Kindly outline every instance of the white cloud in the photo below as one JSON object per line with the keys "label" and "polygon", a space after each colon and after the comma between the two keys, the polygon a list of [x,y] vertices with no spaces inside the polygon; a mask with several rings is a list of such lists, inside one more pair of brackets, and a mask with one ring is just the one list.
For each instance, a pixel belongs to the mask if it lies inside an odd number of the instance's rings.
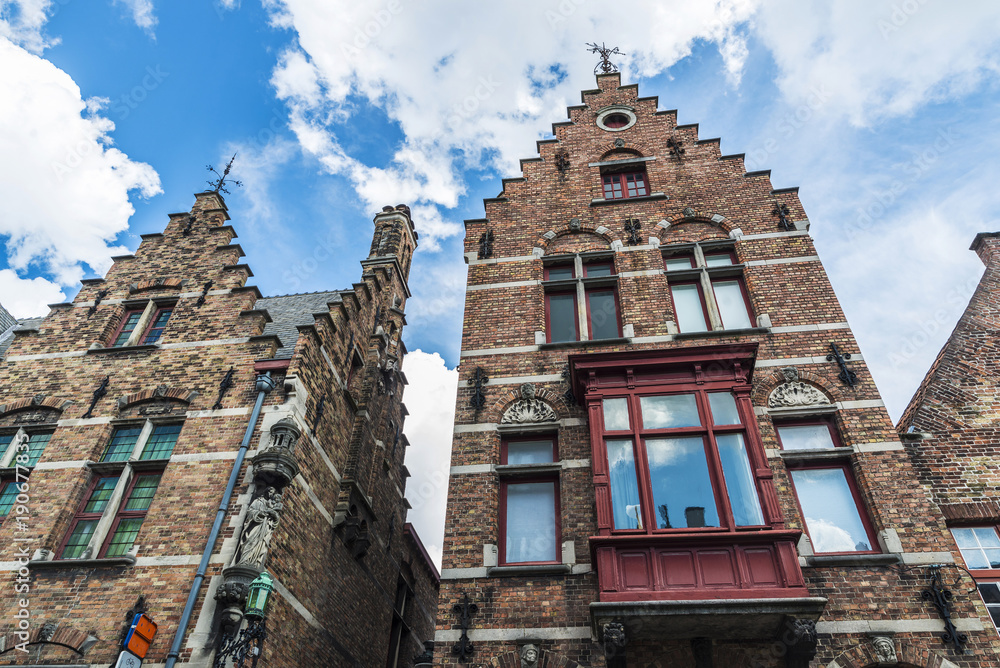
{"label": "white cloud", "polygon": [[154,36],[154,30],[158,22],[158,20],[154,13],[154,6],[152,0],[114,0],[116,4],[122,4],[131,12],[132,18],[137,26],[147,32],[150,36]]}
{"label": "white cloud", "polygon": [[445,508],[451,451],[451,440],[458,380],[457,369],[449,369],[437,353],[429,354],[416,349],[405,356],[403,368],[409,382],[403,397],[410,415],[404,425],[404,431],[410,443],[405,463],[411,474],[406,490],[406,496],[412,506],[408,518],[414,525],[429,553],[440,569],[443,544]]}
{"label": "white cloud", "polygon": [[0,38],[4,38],[34,53],[41,53],[45,48],[57,44],[59,40],[51,40],[42,35],[42,29],[48,19],[48,12],[52,4],[52,0],[0,0]]}
{"label": "white cloud", "polygon": [[3,268],[0,272],[0,303],[16,318],[23,318],[45,316],[48,312],[47,304],[65,302],[65,297],[59,286],[43,278],[25,279],[18,276],[13,270]]}
{"label": "white cloud", "polygon": [[7,235],[8,265],[16,271],[39,270],[51,276],[57,285],[74,285],[85,273],[84,264],[101,274],[109,268],[111,255],[128,253],[125,247],[108,245],[118,234],[126,229],[134,209],[129,200],[129,191],[136,190],[145,198],[161,192],[159,177],[150,165],[133,161],[112,145],[110,134],[115,124],[100,115],[101,100],[85,100],[71,77],[48,61],[32,54],[0,37],[0,131],[0,155],[17,157],[0,162],[0,235]]}

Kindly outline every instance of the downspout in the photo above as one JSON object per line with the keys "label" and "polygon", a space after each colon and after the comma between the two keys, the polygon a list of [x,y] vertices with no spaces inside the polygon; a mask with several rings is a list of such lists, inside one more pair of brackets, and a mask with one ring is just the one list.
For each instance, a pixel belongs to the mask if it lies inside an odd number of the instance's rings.
{"label": "downspout", "polygon": [[206,573],[210,558],[215,546],[223,521],[229,510],[229,501],[235,488],[244,459],[257,423],[265,396],[274,389],[276,383],[270,376],[270,371],[256,377],[257,398],[244,436],[231,471],[226,490],[221,501],[191,589],[168,655],[165,668],[172,668],[178,660],[186,629],[190,621],[196,601]]}

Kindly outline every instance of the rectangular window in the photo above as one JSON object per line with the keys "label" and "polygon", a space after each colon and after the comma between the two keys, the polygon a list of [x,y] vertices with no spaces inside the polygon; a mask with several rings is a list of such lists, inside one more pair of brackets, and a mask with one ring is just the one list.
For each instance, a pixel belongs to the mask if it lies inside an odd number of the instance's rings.
{"label": "rectangular window", "polygon": [[615,338],[619,336],[620,329],[619,327],[616,295],[614,289],[591,289],[586,291],[590,336],[592,340]]}
{"label": "rectangular window", "polygon": [[169,425],[156,425],[153,430],[148,439],[139,458],[140,460],[167,459],[171,456],[180,432],[182,424],[171,424]]}
{"label": "rectangular window", "polygon": [[21,466],[32,467],[37,464],[51,438],[52,432],[36,432],[28,434],[27,449],[19,449],[15,458],[15,462]]}
{"label": "rectangular window", "polygon": [[831,449],[837,447],[839,443],[836,438],[834,426],[828,421],[801,423],[775,424],[779,442],[783,450]]}
{"label": "rectangular window", "polygon": [[136,426],[134,427],[123,427],[115,429],[109,442],[105,449],[100,461],[105,462],[112,462],[127,461],[131,455],[142,431],[142,426]]}
{"label": "rectangular window", "polygon": [[138,309],[136,310],[129,310],[125,312],[121,325],[113,340],[112,347],[122,347],[128,342],[132,335],[142,316],[144,309]]}
{"label": "rectangular window", "polygon": [[[583,340],[597,340],[618,338],[622,335],[617,298],[617,279],[615,275],[613,259],[603,256],[574,255],[571,262],[564,257],[559,264],[549,264],[544,266],[545,288],[546,341],[550,343],[556,343]],[[572,285],[548,283],[552,281],[573,281]]]}
{"label": "rectangular window", "polygon": [[985,526],[983,527],[973,527],[951,528],[952,534],[958,546],[966,566],[976,580],[978,590],[995,626],[1000,630],[1000,582],[995,581],[1000,577],[1000,537],[995,526]]}
{"label": "rectangular window", "polygon": [[733,249],[695,244],[693,251],[690,245],[681,245],[680,249],[666,251],[663,259],[665,271],[669,274],[684,271],[689,272],[680,276],[678,281],[669,281],[676,322],[679,332],[684,333],[706,332],[711,330],[744,329],[753,328],[755,321],[750,305],[750,301],[740,266],[736,264],[736,255]]}
{"label": "rectangular window", "polygon": [[630,172],[628,173],[603,174],[603,190],[605,199],[619,199],[645,196],[649,194],[645,172]]}
{"label": "rectangular window", "polygon": [[119,479],[117,475],[97,478],[92,485],[81,508],[74,518],[61,553],[60,558],[65,559],[74,559],[82,557],[108,504]]}
{"label": "rectangular window", "polygon": [[9,513],[15,502],[16,498],[20,492],[17,481],[9,480],[11,481],[0,481],[0,518],[6,517]]}
{"label": "rectangular window", "polygon": [[[521,472],[515,477],[502,477],[500,490],[501,512],[500,530],[502,539],[501,556],[503,565],[535,563],[558,563],[562,560],[559,548],[559,477],[553,474],[533,475]],[[501,445],[501,465],[528,465],[552,463],[558,460],[555,438],[505,439]]]}
{"label": "rectangular window", "polygon": [[146,345],[156,343],[160,338],[172,313],[173,307],[167,307],[158,309],[151,320],[149,327],[147,328],[141,341],[142,345]]}
{"label": "rectangular window", "polygon": [[[746,428],[732,392],[709,392],[702,390],[669,393],[644,391],[623,397],[605,397],[602,401],[603,431],[616,434],[605,438],[614,529],[643,531],[761,526],[765,523],[753,468],[745,439]],[[618,435],[626,431],[632,432],[628,438]]]}
{"label": "rectangular window", "polygon": [[549,266],[545,268],[545,280],[566,280],[575,278],[574,269],[573,265],[558,265],[556,266]]}
{"label": "rectangular window", "polygon": [[101,556],[108,557],[117,557],[125,555],[132,548],[152,501],[161,478],[161,473],[137,474],[131,482],[131,487],[125,496],[125,500],[117,513],[106,544]]}
{"label": "rectangular window", "polygon": [[863,506],[847,462],[830,466],[790,469],[790,475],[799,505],[814,552],[824,553],[876,552],[874,533],[866,517],[861,510]]}
{"label": "rectangular window", "polygon": [[577,324],[577,310],[575,293],[546,293],[546,303],[548,331],[548,342],[554,342],[575,341],[579,339]]}

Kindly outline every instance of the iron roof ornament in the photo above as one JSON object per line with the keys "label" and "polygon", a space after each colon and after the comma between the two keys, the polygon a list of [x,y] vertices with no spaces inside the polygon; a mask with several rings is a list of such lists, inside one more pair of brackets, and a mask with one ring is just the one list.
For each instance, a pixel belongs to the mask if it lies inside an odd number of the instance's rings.
{"label": "iron roof ornament", "polygon": [[612,55],[626,55],[618,49],[618,47],[609,48],[602,42],[600,46],[595,43],[589,43],[585,44],[589,47],[589,52],[599,54],[601,58],[601,62],[594,69],[595,74],[599,72],[604,74],[618,72],[618,67],[609,60]]}
{"label": "iron roof ornament", "polygon": [[[214,192],[220,193],[230,194],[230,192],[226,187],[227,178],[233,165],[237,154],[235,152],[234,155],[230,160],[221,174],[211,165],[207,165],[207,170],[215,174],[218,178],[207,182]],[[242,187],[242,182],[234,179],[229,182],[238,187]]]}

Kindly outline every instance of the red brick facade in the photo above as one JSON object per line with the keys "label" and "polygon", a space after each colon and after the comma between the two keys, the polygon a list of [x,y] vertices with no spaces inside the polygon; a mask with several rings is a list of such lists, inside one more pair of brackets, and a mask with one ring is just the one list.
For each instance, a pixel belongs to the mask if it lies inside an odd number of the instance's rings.
{"label": "red brick facade", "polygon": [[[518,666],[533,644],[540,654],[539,666],[823,666],[841,668],[879,666],[999,666],[996,630],[962,570],[943,516],[895,431],[818,257],[795,189],[773,190],[767,172],[745,173],[742,156],[721,156],[718,139],[699,139],[697,126],[676,126],[676,116],[609,73],[552,129],[556,138],[538,142],[540,157],[522,160],[522,177],[504,180],[501,196],[484,201],[486,218],[466,221],[466,256],[469,268],[434,665]],[[942,642],[945,625],[933,604],[922,597],[938,565],[952,597],[949,614],[968,642],[960,647]],[[455,607],[466,597],[477,607],[464,621]],[[806,432],[828,440],[794,445],[792,438]],[[676,507],[681,494],[701,494],[697,503]],[[835,522],[854,512],[850,530]],[[839,365],[833,350],[851,357]]]}
{"label": "red brick facade", "polygon": [[[0,597],[0,662],[18,665],[51,664],[108,665],[116,661],[125,614],[140,598],[160,629],[145,664],[164,666],[221,503],[227,504],[192,615],[179,647],[178,665],[211,666],[226,605],[238,611],[245,592],[223,570],[238,563],[263,565],[275,580],[262,666],[385,666],[395,637],[402,667],[432,639],[438,576],[406,518],[402,389],[406,381],[400,368],[409,261],[417,242],[406,206],[388,207],[375,217],[375,241],[354,289],[268,298],[246,283],[251,275],[220,194],[200,193],[190,213],[173,214],[163,234],[145,235],[134,255],[118,257],[105,278],[88,280],[72,303],[55,305],[38,325],[21,326],[0,367],[0,436],[5,454],[0,479],[9,495],[0,532],[0,562],[10,575]],[[231,499],[223,496],[245,435],[249,446]],[[269,525],[253,510],[280,491],[281,509],[270,506]],[[136,535],[118,532],[133,517],[143,517]],[[267,374],[275,389],[260,395],[257,377]],[[48,436],[36,464],[27,454]],[[252,410],[259,396],[264,401],[258,420]],[[152,481],[146,497],[133,491]]]}

